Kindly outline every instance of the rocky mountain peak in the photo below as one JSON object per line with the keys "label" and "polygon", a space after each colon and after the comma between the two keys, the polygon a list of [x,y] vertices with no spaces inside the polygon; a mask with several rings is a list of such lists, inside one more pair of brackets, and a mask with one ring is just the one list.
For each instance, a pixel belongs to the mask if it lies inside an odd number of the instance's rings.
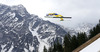
{"label": "rocky mountain peak", "polygon": [[0,5],[0,49],[1,47],[0,52],[42,52],[38,50],[43,50],[44,44],[47,47],[49,47],[50,43],[54,43],[53,42],[57,40],[55,39],[59,39],[60,43],[61,42],[63,41],[62,37],[66,34],[68,33],[62,28],[58,25],[50,22],[49,21],[45,21],[39,18],[38,16],[29,14],[25,8],[26,7],[24,7],[21,5],[13,6],[2,5],[4,4]]}

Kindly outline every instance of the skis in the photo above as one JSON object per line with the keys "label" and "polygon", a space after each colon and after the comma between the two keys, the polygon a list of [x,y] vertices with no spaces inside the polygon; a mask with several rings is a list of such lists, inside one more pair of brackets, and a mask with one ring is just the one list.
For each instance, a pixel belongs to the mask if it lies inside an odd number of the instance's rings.
{"label": "skis", "polygon": [[70,17],[56,17],[48,16],[44,16],[47,18],[72,18]]}

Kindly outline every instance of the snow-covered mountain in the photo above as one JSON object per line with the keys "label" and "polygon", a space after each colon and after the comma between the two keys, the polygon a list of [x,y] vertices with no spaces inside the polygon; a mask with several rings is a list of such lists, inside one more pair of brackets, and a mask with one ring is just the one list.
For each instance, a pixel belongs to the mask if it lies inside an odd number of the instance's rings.
{"label": "snow-covered mountain", "polygon": [[90,29],[92,29],[95,25],[88,23],[83,23],[79,24],[76,28],[74,28],[76,32],[84,32],[88,33]]}
{"label": "snow-covered mountain", "polygon": [[64,30],[68,32],[72,35],[77,35],[77,33],[84,32],[88,35],[89,35],[90,28],[91,30],[94,26],[95,28],[95,24],[87,23],[81,23],[79,24],[73,28],[69,27],[67,28],[63,27]]}
{"label": "snow-covered mountain", "polygon": [[12,6],[8,6],[3,4],[0,4],[0,52],[42,52],[44,45],[47,47],[53,43],[55,41],[57,40],[55,39],[59,39],[60,43],[61,42],[63,41],[62,37],[66,34],[68,33],[62,28],[58,25],[50,22],[49,21],[45,21],[41,19],[37,16],[32,14],[29,14],[23,5]]}

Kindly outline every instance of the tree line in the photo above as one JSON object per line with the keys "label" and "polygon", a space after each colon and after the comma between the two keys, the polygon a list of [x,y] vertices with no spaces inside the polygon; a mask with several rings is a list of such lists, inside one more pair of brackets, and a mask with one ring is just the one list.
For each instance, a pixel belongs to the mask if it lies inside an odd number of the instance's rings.
{"label": "tree line", "polygon": [[49,47],[48,51],[44,45],[44,47],[43,52],[71,52],[78,47],[93,37],[99,33],[100,33],[100,20],[99,23],[89,31],[89,35],[88,36],[85,32],[77,33],[77,35],[70,36],[69,32],[67,35],[65,35],[63,39],[64,39],[63,44],[61,44],[60,45],[59,40],[50,47]]}

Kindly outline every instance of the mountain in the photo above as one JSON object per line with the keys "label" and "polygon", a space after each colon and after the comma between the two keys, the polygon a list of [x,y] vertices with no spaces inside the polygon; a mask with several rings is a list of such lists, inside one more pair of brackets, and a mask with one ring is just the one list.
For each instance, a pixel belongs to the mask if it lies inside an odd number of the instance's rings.
{"label": "mountain", "polygon": [[66,34],[68,33],[63,29],[63,28],[56,24],[52,23],[48,21],[45,21],[41,19],[36,15],[32,14],[29,14],[23,5],[12,6],[8,6],[3,4],[0,4],[0,52],[42,52],[44,45],[47,47],[48,47],[53,44],[53,42],[57,40],[58,39],[62,44],[63,39],[62,37]]}
{"label": "mountain", "polygon": [[90,28],[91,30],[94,26],[95,28],[95,24],[87,23],[79,23],[78,25],[73,27],[74,28],[69,27],[65,28],[66,27],[61,26],[64,30],[68,32],[72,35],[77,35],[77,33],[84,32],[88,35],[89,35]]}
{"label": "mountain", "polygon": [[91,28],[92,29],[95,25],[94,24],[86,23],[81,23],[75,28],[74,28],[76,32],[86,32],[88,35]]}

